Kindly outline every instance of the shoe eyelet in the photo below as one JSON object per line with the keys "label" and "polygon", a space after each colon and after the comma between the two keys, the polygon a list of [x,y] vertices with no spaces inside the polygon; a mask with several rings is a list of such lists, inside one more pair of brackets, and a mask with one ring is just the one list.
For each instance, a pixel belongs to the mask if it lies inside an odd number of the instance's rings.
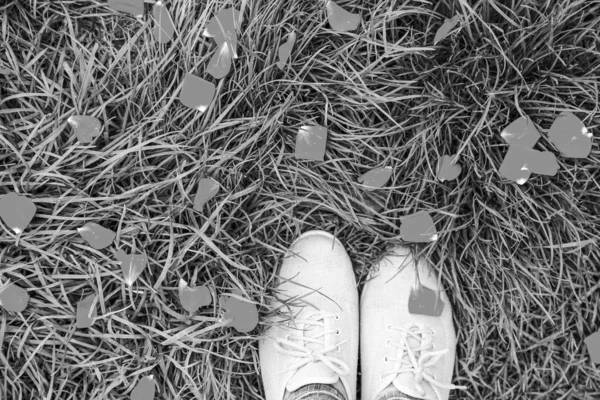
{"label": "shoe eyelet", "polygon": [[384,378],[383,374],[380,374],[380,380],[384,380]]}
{"label": "shoe eyelet", "polygon": [[288,340],[289,342],[290,338],[290,335],[289,334],[285,336],[285,340]]}
{"label": "shoe eyelet", "polygon": [[341,351],[341,347],[339,346],[337,346],[336,349],[337,352],[340,352]]}
{"label": "shoe eyelet", "polygon": [[391,331],[392,327],[391,323],[390,325],[389,323],[386,328],[387,331]]}
{"label": "shoe eyelet", "polygon": [[387,339],[385,343],[386,345],[387,346],[391,346],[391,340],[389,339]]}
{"label": "shoe eyelet", "polygon": [[340,329],[338,329],[340,328],[336,329],[336,335],[340,335]]}
{"label": "shoe eyelet", "polygon": [[430,331],[431,331],[431,335],[434,336],[435,336],[436,332],[435,329],[432,328]]}
{"label": "shoe eyelet", "polygon": [[435,350],[436,348],[436,346],[434,342],[431,346],[431,350]]}
{"label": "shoe eyelet", "polygon": [[385,356],[384,358],[384,362],[388,362],[389,360],[388,361],[388,356]]}
{"label": "shoe eyelet", "polygon": [[335,315],[335,320],[340,320],[341,317],[340,316],[337,312]]}

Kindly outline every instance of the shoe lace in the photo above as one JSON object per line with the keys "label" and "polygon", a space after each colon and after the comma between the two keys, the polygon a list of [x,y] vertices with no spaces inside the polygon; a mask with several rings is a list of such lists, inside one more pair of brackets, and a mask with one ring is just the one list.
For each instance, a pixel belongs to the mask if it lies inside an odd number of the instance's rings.
{"label": "shoe lace", "polygon": [[[428,373],[427,369],[434,366],[449,350],[445,349],[434,351],[428,351],[431,347],[426,348],[422,347],[414,348],[409,345],[408,340],[410,336],[422,344],[421,337],[425,334],[431,334],[431,331],[418,326],[414,329],[415,325],[409,325],[401,327],[391,326],[389,329],[401,332],[401,336],[400,343],[389,342],[394,346],[404,350],[401,360],[388,357],[389,361],[400,361],[400,367],[389,371],[381,376],[386,376],[392,374],[413,373],[417,390],[423,395],[427,394],[421,385],[424,382],[430,384],[438,400],[443,398],[438,388],[455,389],[467,389],[466,386],[458,386],[451,384],[445,384],[435,380],[433,376]],[[415,356],[415,351],[419,351],[419,357]]]}
{"label": "shoe lace", "polygon": [[[278,373],[283,373],[292,370],[296,370],[312,362],[321,361],[328,367],[337,374],[344,377],[350,373],[350,369],[346,363],[336,357],[327,354],[335,350],[342,344],[346,343],[349,340],[345,340],[330,346],[326,346],[325,339],[327,335],[336,334],[338,329],[325,329],[326,324],[325,319],[336,318],[337,314],[319,310],[315,312],[310,312],[305,315],[303,319],[295,319],[296,324],[303,324],[305,327],[310,326],[322,327],[322,331],[317,333],[313,336],[309,337],[301,333],[300,335],[288,335],[284,338],[275,338],[275,346],[278,351],[292,357],[296,357],[301,360]],[[312,349],[307,347],[307,342],[317,344],[317,349]],[[292,339],[301,342],[299,343],[293,342]]]}

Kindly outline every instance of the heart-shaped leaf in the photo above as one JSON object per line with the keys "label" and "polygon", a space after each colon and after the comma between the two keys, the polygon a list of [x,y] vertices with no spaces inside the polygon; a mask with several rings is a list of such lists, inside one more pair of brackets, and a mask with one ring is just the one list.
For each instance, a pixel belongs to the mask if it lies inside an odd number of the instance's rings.
{"label": "heart-shaped leaf", "polygon": [[123,275],[126,283],[130,286],[136,281],[146,267],[148,263],[148,259],[146,254],[136,254],[128,255],[121,249],[117,251],[116,258],[121,264]]}
{"label": "heart-shaped leaf", "polygon": [[422,243],[436,241],[438,237],[434,222],[430,215],[427,213],[422,211],[401,218],[400,236],[402,240],[410,242]]}
{"label": "heart-shaped leaf", "polygon": [[29,295],[24,289],[20,287],[15,284],[9,282],[0,287],[0,305],[4,308],[9,311],[16,312],[20,312],[24,311],[28,304],[29,299]]}
{"label": "heart-shaped leaf", "polygon": [[229,53],[234,59],[238,59],[237,50],[237,39],[239,28],[238,23],[240,12],[234,8],[227,8],[218,12],[208,24],[202,36],[214,38],[216,44],[220,48],[223,43],[227,42],[229,47]]}
{"label": "heart-shaped leaf", "polygon": [[214,197],[218,193],[220,186],[218,182],[210,178],[204,178],[200,180],[198,186],[198,190],[196,196],[194,200],[194,210],[201,212],[205,204]]}
{"label": "heart-shaped leaf", "polygon": [[[221,295],[219,298],[219,304],[221,308],[226,309],[224,316],[225,319],[232,318],[232,321],[227,324],[227,326],[233,326],[238,332],[245,333],[252,331],[258,325],[258,312],[256,306],[252,303],[240,300],[237,298],[226,295]],[[235,295],[242,297],[242,294],[236,290]]]}
{"label": "heart-shaped leaf", "polygon": [[162,2],[159,0],[154,5],[153,10],[153,14],[156,24],[153,29],[153,34],[156,41],[162,44],[168,43],[173,38],[175,31],[175,27],[172,19],[169,12]]}
{"label": "heart-shaped leaf", "polygon": [[183,86],[180,96],[181,103],[188,107],[204,112],[212,102],[215,94],[215,85],[190,73],[187,73],[184,79]]}
{"label": "heart-shaped leaf", "polygon": [[341,32],[346,32],[356,30],[361,21],[361,17],[359,14],[355,14],[348,12],[331,0],[326,2],[326,7],[328,18],[329,23],[332,29]]}
{"label": "heart-shaped leaf", "polygon": [[93,293],[82,300],[78,303],[76,316],[77,326],[78,329],[82,329],[91,327],[95,322],[97,315],[96,307],[92,308],[93,303],[97,294]]}
{"label": "heart-shaped leaf", "polygon": [[600,331],[587,337],[584,342],[585,342],[587,348],[590,355],[591,361],[594,363],[600,363]]}
{"label": "heart-shaped leaf", "polygon": [[549,140],[554,144],[564,157],[573,158],[586,158],[590,153],[592,145],[592,134],[584,125],[580,119],[570,112],[563,112],[556,118],[549,131]]}
{"label": "heart-shaped leaf", "polygon": [[459,23],[461,16],[457,15],[449,19],[445,19],[444,23],[438,29],[434,38],[434,45],[435,45],[442,40],[448,36],[448,35],[455,27]]}
{"label": "heart-shaped leaf", "polygon": [[364,185],[366,190],[371,190],[383,187],[387,183],[391,177],[393,171],[392,167],[387,166],[374,169],[362,175],[358,178],[358,182]]}
{"label": "heart-shaped leaf", "polygon": [[133,400],[154,400],[156,388],[155,387],[155,383],[153,375],[148,376],[143,378],[139,380],[136,386],[132,392],[130,399]]}
{"label": "heart-shaped leaf", "polygon": [[287,62],[289,58],[296,39],[296,34],[293,30],[288,36],[288,39],[286,43],[282,44],[279,48],[278,52],[279,60],[277,63],[278,68],[283,70],[283,69]]}
{"label": "heart-shaped leaf", "polygon": [[532,173],[547,175],[551,176],[556,175],[559,168],[556,158],[551,152],[540,152],[523,146],[515,145],[511,145],[508,150],[504,160],[500,168],[499,173],[505,178],[515,182],[520,185],[524,184],[529,178]]}
{"label": "heart-shaped leaf", "polygon": [[88,116],[77,115],[69,117],[67,121],[72,127],[75,135],[81,143],[86,144],[92,143],[95,138],[100,135],[101,125],[100,121],[96,118]]}
{"label": "heart-shaped leaf", "polygon": [[501,132],[501,136],[508,144],[515,145],[520,145],[524,147],[533,148],[541,136],[539,132],[529,117],[525,117],[527,118],[521,117],[512,122],[512,123]]}
{"label": "heart-shaped leaf", "polygon": [[324,127],[316,124],[314,125],[307,125],[300,127],[297,135],[296,142],[295,155],[297,159],[301,159],[317,161],[323,161],[325,152],[328,129]]}
{"label": "heart-shaped leaf", "polygon": [[452,163],[457,155],[445,155],[438,161],[437,170],[437,176],[440,181],[450,181],[456,179],[460,174],[462,170],[462,166],[457,163]]}
{"label": "heart-shaped leaf", "polygon": [[205,286],[203,286],[192,288],[188,287],[187,282],[180,278],[179,285],[179,297],[183,308],[187,311],[194,313],[200,308],[211,304],[212,300],[212,296],[209,289]]}
{"label": "heart-shaped leaf", "polygon": [[95,249],[102,249],[108,247],[114,240],[116,236],[114,232],[95,223],[89,222],[82,227],[77,229],[78,232],[83,239],[91,246]]}
{"label": "heart-shaped leaf", "polygon": [[231,71],[232,60],[229,47],[227,43],[223,42],[217,50],[212,57],[206,70],[207,73],[211,75],[216,79],[221,79],[225,77]]}
{"label": "heart-shaped leaf", "polygon": [[9,228],[19,235],[31,222],[37,210],[37,208],[32,200],[24,196],[18,195],[17,193],[11,192],[0,197],[0,217]]}
{"label": "heart-shaped leaf", "polygon": [[117,11],[124,12],[131,14],[137,17],[142,17],[144,13],[144,0],[108,0],[108,6]]}
{"label": "heart-shaped leaf", "polygon": [[413,287],[410,294],[408,305],[410,314],[424,315],[429,316],[438,317],[442,314],[445,304],[437,292],[421,285]]}

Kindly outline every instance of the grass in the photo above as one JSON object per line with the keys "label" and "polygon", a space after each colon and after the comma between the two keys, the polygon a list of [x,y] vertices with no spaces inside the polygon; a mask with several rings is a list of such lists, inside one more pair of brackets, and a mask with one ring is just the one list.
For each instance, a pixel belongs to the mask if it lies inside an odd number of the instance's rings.
{"label": "grass", "polygon": [[[572,111],[599,137],[600,1],[583,0],[511,1],[445,1],[339,0],[341,6],[364,17],[358,32],[337,33],[330,31],[321,1],[165,1],[178,30],[175,41],[161,46],[153,41],[151,13],[143,22],[109,9],[103,1],[6,0],[1,3],[0,94],[0,194],[16,191],[34,199],[39,213],[19,239],[3,223],[0,227],[0,276],[26,288],[32,299],[24,313],[0,312],[0,399],[126,399],[141,376],[154,374],[161,399],[262,399],[257,340],[269,321],[274,273],[292,239],[311,228],[333,232],[346,246],[361,285],[374,262],[399,241],[400,217],[422,209],[431,213],[441,237],[423,250],[438,272],[453,304],[458,340],[454,384],[469,386],[467,391],[452,391],[451,399],[591,399],[600,397],[600,366],[591,363],[583,339],[600,328],[600,223],[600,155],[597,138],[588,159],[564,159],[547,140],[546,132],[560,111]],[[217,99],[203,115],[180,104],[177,95],[186,72],[212,80],[203,73],[216,46],[201,33],[209,19],[221,8],[235,4],[245,18],[232,74],[217,83]],[[543,134],[535,149],[555,152],[561,169],[555,177],[533,175],[523,187],[505,180],[497,173],[507,148],[499,132],[521,113],[529,115]],[[216,295],[240,289],[259,306],[261,322],[255,331],[244,335],[224,326],[217,303],[189,317],[180,307],[176,289],[180,277],[193,284],[207,284]],[[117,247],[95,251],[84,243],[75,230],[91,220],[116,231],[119,248],[148,253],[149,267],[129,292],[114,257]],[[312,121],[330,128],[325,162],[298,161],[293,156],[297,127]],[[104,124],[102,136],[92,145],[79,145],[66,121],[73,114],[97,116]],[[76,302],[97,291],[99,320],[88,330],[75,330]],[[356,184],[357,176],[383,164],[395,167],[387,187],[368,193]],[[191,208],[198,180],[207,175],[217,180],[223,187],[201,214]],[[456,182],[440,182],[435,179],[436,162],[443,154],[458,154],[464,170]],[[431,44],[437,28],[457,11],[466,16],[466,23],[434,48]],[[298,39],[285,72],[275,67],[277,48],[294,29]]]}

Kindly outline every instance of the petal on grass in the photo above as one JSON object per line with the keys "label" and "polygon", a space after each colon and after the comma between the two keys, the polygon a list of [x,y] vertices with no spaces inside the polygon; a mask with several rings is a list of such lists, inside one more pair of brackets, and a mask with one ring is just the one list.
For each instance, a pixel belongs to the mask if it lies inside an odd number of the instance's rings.
{"label": "petal on grass", "polygon": [[179,285],[179,296],[182,307],[187,311],[193,313],[197,311],[201,307],[203,307],[211,304],[212,300],[212,296],[209,289],[205,286],[203,286],[192,288],[188,287],[187,282],[180,278]]}
{"label": "petal on grass", "polygon": [[418,243],[422,243],[436,241],[438,237],[434,222],[430,215],[426,212],[421,211],[401,218],[400,237],[405,241]]}
{"label": "petal on grass", "polygon": [[77,138],[81,143],[86,144],[92,143],[94,139],[100,135],[101,127],[101,122],[96,118],[88,116],[79,115],[75,115],[68,118],[67,122],[72,126],[74,133]]}
{"label": "petal on grass", "polygon": [[206,70],[206,72],[212,76],[216,79],[221,79],[228,75],[231,69],[232,61],[230,49],[227,42],[223,42],[217,50],[213,55]]}
{"label": "petal on grass", "polygon": [[385,167],[376,168],[362,175],[358,178],[358,182],[365,186],[365,190],[372,190],[376,189],[381,188],[388,182],[391,177],[393,171],[392,167],[387,166]]}
{"label": "petal on grass", "polygon": [[592,362],[597,364],[600,363],[600,331],[599,331],[589,336],[584,340]]}
{"label": "petal on grass", "polygon": [[[221,308],[225,309],[224,318],[228,319],[232,318],[232,321],[227,324],[227,326],[233,326],[238,332],[245,333],[252,331],[258,325],[258,312],[255,304],[245,301],[239,300],[238,298],[227,295],[221,295],[219,298],[219,304]],[[235,295],[242,297],[242,294],[236,290]]]}
{"label": "petal on grass", "polygon": [[501,132],[501,137],[509,144],[520,145],[526,147],[533,148],[541,136],[539,132],[529,117],[525,117],[527,118],[521,117],[514,121]]}
{"label": "petal on grass", "polygon": [[457,155],[445,155],[438,161],[437,172],[437,178],[442,182],[446,181],[446,180],[450,181],[455,179],[459,176],[462,171],[462,166],[456,162],[453,162],[456,156]]}
{"label": "petal on grass", "polygon": [[332,29],[339,32],[347,32],[352,31],[357,29],[361,21],[361,16],[358,14],[354,14],[347,11],[338,5],[334,1],[330,0],[326,3],[326,7],[328,18],[329,23]]}
{"label": "petal on grass", "polygon": [[220,186],[218,182],[211,178],[204,178],[199,181],[197,193],[194,200],[194,210],[201,212],[205,204],[214,197],[219,192]]}
{"label": "petal on grass", "polygon": [[16,312],[21,312],[25,310],[28,304],[29,299],[29,295],[24,289],[17,285],[9,282],[0,287],[0,306],[9,311]]}
{"label": "petal on grass", "polygon": [[0,217],[9,228],[17,234],[20,234],[31,222],[37,210],[37,208],[32,200],[24,196],[18,195],[17,193],[11,192],[0,197]]}
{"label": "petal on grass", "polygon": [[438,29],[434,38],[434,45],[435,45],[442,40],[447,37],[449,33],[453,30],[460,20],[460,15],[456,15],[450,19],[445,19],[444,23]]}
{"label": "petal on grass", "polygon": [[77,230],[80,235],[89,245],[95,249],[102,249],[108,247],[114,240],[116,236],[116,233],[93,222],[89,222],[82,227],[77,229]]}
{"label": "petal on grass", "polygon": [[282,70],[287,63],[296,40],[296,34],[293,30],[288,36],[287,42],[283,44],[279,47],[278,53],[279,61],[275,64]]}
{"label": "petal on grass", "polygon": [[181,103],[188,107],[204,112],[213,101],[216,89],[215,90],[215,85],[188,72],[184,78],[183,87],[180,94],[180,99]]}
{"label": "petal on grass", "polygon": [[316,161],[323,161],[326,147],[326,143],[328,131],[326,128],[317,124],[312,125],[307,125],[300,127],[296,138],[295,157],[298,159],[302,159]]}
{"label": "petal on grass", "polygon": [[131,394],[130,400],[154,400],[156,388],[155,387],[155,383],[153,375],[150,375],[140,379]]}
{"label": "petal on grass", "polygon": [[77,324],[77,328],[82,329],[91,327],[95,322],[97,315],[96,307],[94,306],[92,310],[92,306],[96,296],[95,292],[82,300],[78,303],[77,308],[76,318]]}
{"label": "petal on grass", "polygon": [[108,0],[108,6],[117,11],[128,13],[133,15],[137,17],[142,17],[144,13],[144,0]]}
{"label": "petal on grass", "polygon": [[556,119],[552,125],[548,133],[549,141],[553,143],[563,156],[569,158],[585,158],[590,154],[592,145],[592,134],[584,125],[580,119],[570,112],[562,112]]}
{"label": "petal on grass", "polygon": [[225,42],[229,43],[230,53],[234,59],[238,59],[237,50],[237,40],[239,28],[239,23],[240,11],[234,8],[227,8],[218,12],[209,22],[203,33],[203,36],[214,38],[216,44],[219,48]]}
{"label": "petal on grass", "polygon": [[118,250],[116,257],[119,262],[121,262],[121,266],[125,282],[130,286],[136,281],[146,267],[148,263],[148,259],[146,254],[134,254],[128,255],[122,250]]}
{"label": "petal on grass", "polygon": [[169,12],[162,2],[159,0],[154,5],[153,10],[153,14],[155,21],[155,25],[153,29],[153,33],[156,41],[162,44],[167,43],[171,41],[174,35],[175,31],[175,27],[172,19]]}
{"label": "petal on grass", "polygon": [[410,314],[414,314],[438,317],[442,314],[445,304],[437,292],[422,285],[417,285],[412,288],[409,298],[408,306]]}

